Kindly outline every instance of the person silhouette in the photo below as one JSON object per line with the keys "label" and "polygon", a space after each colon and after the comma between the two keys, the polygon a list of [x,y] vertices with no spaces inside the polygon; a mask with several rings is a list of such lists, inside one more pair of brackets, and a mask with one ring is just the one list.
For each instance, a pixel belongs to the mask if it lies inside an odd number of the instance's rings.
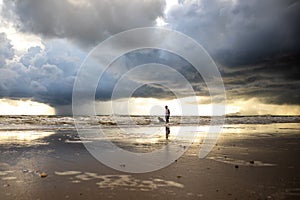
{"label": "person silhouette", "polygon": [[165,107],[165,119],[166,123],[169,123],[170,113],[170,111],[167,105]]}

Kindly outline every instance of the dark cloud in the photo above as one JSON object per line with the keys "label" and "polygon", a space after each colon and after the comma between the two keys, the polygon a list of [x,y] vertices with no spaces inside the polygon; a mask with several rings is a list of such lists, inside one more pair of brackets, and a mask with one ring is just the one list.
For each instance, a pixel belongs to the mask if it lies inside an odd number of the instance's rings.
{"label": "dark cloud", "polygon": [[[300,82],[300,41],[298,33],[300,32],[300,2],[291,0],[236,1],[202,0],[200,1],[180,1],[179,5],[173,7],[165,17],[168,27],[182,32],[190,36],[204,46],[217,63],[224,80],[228,100],[258,98],[266,103],[279,104],[299,104]],[[16,56],[12,46],[5,34],[0,34],[0,97],[19,98],[31,98],[37,101],[44,102],[60,109],[62,113],[70,108],[73,85],[79,66],[87,54],[82,47],[91,47],[112,35],[131,28],[150,26],[155,25],[155,21],[158,16],[163,16],[164,1],[158,0],[143,1],[139,0],[128,1],[120,0],[107,1],[103,0],[69,0],[63,1],[29,0],[25,1],[19,0],[10,1],[6,0],[3,6],[2,15],[7,22],[11,22],[17,30],[40,35],[44,40],[46,47],[31,47],[25,55]],[[96,98],[100,100],[109,100],[115,85],[126,72],[138,66],[151,63],[163,64],[171,67],[184,77],[191,84],[197,95],[204,96],[209,96],[206,85],[201,76],[193,66],[184,59],[174,54],[160,50],[145,49],[132,52],[122,56],[114,62],[101,78],[97,89]],[[159,71],[153,73],[150,69],[143,74],[127,77],[126,84],[122,85],[125,92],[133,85],[140,83],[146,83],[132,94],[136,97],[174,98],[174,94],[168,89],[163,81],[164,74]],[[168,77],[171,86],[184,93],[184,87],[179,84],[175,77]],[[181,45],[182,41],[171,41],[172,44]],[[151,78],[154,83],[147,84],[147,78]],[[129,45],[126,40],[123,45]]]}
{"label": "dark cloud", "polygon": [[[69,105],[72,101],[72,94],[73,86],[79,67],[86,55],[86,53],[79,50],[68,42],[59,40],[55,40],[46,44],[45,50],[40,47],[31,47],[26,54],[22,55],[19,59],[7,64],[0,69],[0,97],[17,98],[30,98],[37,101],[46,103],[58,109],[65,108],[64,105]],[[171,87],[184,96],[189,96],[190,93],[185,94],[186,88],[178,78],[177,73],[185,78],[191,85],[198,95],[208,95],[206,86],[201,76],[193,66],[185,60],[177,55],[161,50],[145,49],[128,53],[122,56],[113,63],[103,75],[100,80],[96,93],[96,100],[110,100],[114,88],[123,75],[134,68],[145,64],[153,63],[166,65],[175,70],[173,75],[167,72],[151,70],[151,64],[148,66],[148,70],[140,72],[141,74],[132,75],[127,77],[121,86],[124,94],[133,85],[141,84],[141,87],[131,93],[135,97],[153,97],[169,99],[175,97],[169,87]],[[118,98],[124,97],[120,93]],[[151,83],[147,82],[151,79]],[[87,83],[90,80],[86,79]]]}
{"label": "dark cloud", "polygon": [[225,65],[236,66],[259,63],[264,60],[284,53],[299,53],[300,49],[300,40],[298,34],[300,30],[300,3],[297,1],[271,0],[259,1],[260,0],[246,1],[229,1],[207,0],[193,2],[187,1],[172,9],[167,17],[167,21],[170,27],[183,32],[193,37],[204,46],[217,61]]}
{"label": "dark cloud", "polygon": [[164,0],[151,0],[147,1],[135,0],[128,1],[120,0],[67,0],[63,1],[59,0],[54,0],[50,1],[46,0],[16,0],[12,1],[8,0],[4,2],[3,15],[12,20],[17,28],[24,32],[39,34],[45,37],[56,38],[67,38],[83,45],[91,45],[93,46],[109,36],[128,29],[155,25],[155,21],[158,16],[163,16],[163,12],[165,4]]}
{"label": "dark cloud", "polygon": [[226,88],[228,99],[246,99],[258,97],[266,103],[285,104],[299,104],[300,81],[300,41],[299,37],[300,27],[300,2],[291,0],[287,1],[281,0],[228,1],[206,0],[200,1],[182,1],[181,4],[172,8],[167,17],[168,26],[185,33],[194,38],[208,50],[210,54],[218,64],[223,77]]}
{"label": "dark cloud", "polygon": [[[169,99],[174,97],[171,88],[175,89],[179,93],[184,96],[193,95],[189,93],[185,93],[187,87],[183,81],[189,83],[197,95],[208,95],[206,85],[202,77],[196,69],[187,61],[181,57],[173,53],[157,49],[145,49],[133,51],[122,56],[112,63],[99,81],[97,97],[102,98],[110,99],[113,89],[120,79],[124,78],[124,75],[129,74],[122,83],[122,87],[124,94],[137,85],[144,85],[132,94],[135,97],[153,97]],[[132,70],[141,66],[144,68],[138,72],[132,73]],[[158,69],[157,64],[165,65]]]}
{"label": "dark cloud", "polygon": [[299,97],[300,89],[300,70],[299,72],[300,61],[299,57],[290,55],[288,56],[277,57],[267,61],[255,66],[251,65],[231,68],[229,67],[223,67],[223,79],[226,86],[227,96],[230,99],[238,98],[241,99],[247,99],[251,98],[258,97],[265,103],[280,104],[299,104],[300,100],[300,95]]}
{"label": "dark cloud", "polygon": [[[59,105],[70,104],[72,95],[73,84],[76,76],[77,71],[85,55],[86,54],[78,50],[74,50],[74,46],[62,41],[51,41],[43,50],[39,47],[33,47],[29,49],[27,53],[22,56],[17,60],[11,61],[0,68],[0,97],[17,98],[30,98],[37,101],[46,103],[54,106]],[[72,53],[70,53],[70,49],[72,49]]]}

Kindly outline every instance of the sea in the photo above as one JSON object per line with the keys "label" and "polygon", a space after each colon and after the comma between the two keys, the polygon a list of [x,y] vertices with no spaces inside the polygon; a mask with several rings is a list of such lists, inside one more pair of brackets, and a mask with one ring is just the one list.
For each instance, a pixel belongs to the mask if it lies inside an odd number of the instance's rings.
{"label": "sea", "polygon": [[[138,125],[145,127],[149,126],[160,126],[164,125],[164,116],[124,116],[120,115],[112,116],[104,115],[106,116],[80,116],[72,117],[74,116],[38,115],[34,116],[32,115],[4,115],[0,117],[0,131],[19,130],[50,130],[73,129],[75,128],[75,121],[81,125],[81,127],[89,128],[93,128],[101,126],[101,128],[126,127],[130,127]],[[300,123],[300,116],[279,116],[266,115],[262,116],[226,116],[216,117],[215,122],[221,121],[219,125],[230,125],[267,124],[277,124],[296,123]],[[204,116],[172,116],[170,122],[171,125],[189,126],[203,126],[210,125],[212,117]]]}
{"label": "sea", "polygon": [[[64,142],[69,143],[84,142],[85,138],[78,133],[87,132],[90,130],[102,130],[106,138],[116,141],[130,141],[136,143],[158,143],[166,138],[166,127],[169,129],[170,135],[169,139],[178,140],[190,140],[191,137],[202,137],[209,134],[209,130],[213,125],[221,128],[218,136],[243,137],[250,137],[253,135],[268,136],[273,137],[288,134],[300,134],[300,116],[274,116],[270,115],[260,116],[222,116],[213,118],[214,123],[212,125],[212,117],[202,116],[171,116],[169,124],[165,124],[163,116],[124,116],[120,115],[110,116],[57,116],[53,115],[49,116],[41,115],[37,116],[27,115],[4,115],[0,117],[0,145],[11,145],[24,146],[44,145],[49,143],[46,137],[68,132],[71,136]],[[103,140],[103,134],[100,138],[98,133],[90,136],[86,140],[96,139]]]}

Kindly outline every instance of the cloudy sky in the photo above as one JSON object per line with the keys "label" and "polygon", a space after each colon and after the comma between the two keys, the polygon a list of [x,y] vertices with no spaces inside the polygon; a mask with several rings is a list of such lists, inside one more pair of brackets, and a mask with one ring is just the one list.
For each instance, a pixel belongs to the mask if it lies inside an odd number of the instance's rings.
{"label": "cloudy sky", "polygon": [[[231,114],[300,114],[300,65],[300,2],[296,0],[168,0],[50,0],[0,0],[0,114],[71,114],[73,86],[81,65],[94,47],[114,35],[133,28],[154,27],[161,27],[181,32],[201,44],[216,64],[221,74],[226,92],[226,113]],[[131,95],[129,108],[132,114],[155,114],[167,103],[174,111],[178,105],[172,88],[179,92],[186,103],[197,105],[204,115],[210,113],[211,99],[203,74],[199,74],[187,60],[173,53],[157,49],[140,49],[121,56],[108,68],[100,79],[95,96],[96,104],[100,114],[111,111],[103,109],[112,99],[118,101],[117,107],[128,107],[128,99],[121,95],[131,86],[140,85]],[[180,83],[179,78],[183,77],[195,91],[196,101],[190,101],[190,95]],[[158,65],[165,66],[167,71],[155,70]],[[129,76],[121,76],[130,70],[134,72]],[[117,85],[123,86],[117,88],[117,95],[113,92]],[[181,41],[171,41],[179,46]],[[104,68],[101,63],[97,63],[97,67]]]}

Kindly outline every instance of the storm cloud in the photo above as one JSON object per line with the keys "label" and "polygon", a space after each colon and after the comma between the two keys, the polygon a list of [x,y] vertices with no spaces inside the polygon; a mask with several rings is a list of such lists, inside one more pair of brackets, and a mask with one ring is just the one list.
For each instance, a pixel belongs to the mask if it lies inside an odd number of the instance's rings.
{"label": "storm cloud", "polygon": [[64,1],[58,0],[54,0],[50,1],[46,0],[16,0],[12,1],[8,0],[4,2],[3,10],[4,16],[14,21],[15,26],[20,30],[24,32],[29,32],[42,35],[47,38],[66,38],[84,46],[94,46],[111,35],[133,28],[149,26],[154,26],[156,18],[163,15],[165,5],[165,1],[161,0],[146,0],[148,1],[134,0],[127,1],[121,0],[68,0]]}
{"label": "storm cloud", "polygon": [[[299,37],[300,27],[300,2],[295,0],[257,0],[249,1],[189,0],[183,1],[172,7],[165,14],[165,1],[159,0],[134,0],[130,1],[118,0],[69,0],[63,1],[55,0],[51,1],[43,0],[3,0],[1,16],[18,31],[37,35],[42,38],[46,47],[32,47],[24,54],[18,56],[5,33],[0,33],[0,97],[17,98],[29,98],[58,107],[71,104],[73,84],[80,65],[90,49],[100,42],[117,33],[133,28],[152,26],[156,26],[156,20],[159,16],[165,20],[167,28],[179,31],[189,36],[201,44],[208,52],[217,64],[222,75],[226,90],[228,100],[257,98],[265,103],[278,104],[292,104],[299,105],[300,99],[300,41]],[[96,98],[100,100],[110,99],[114,86],[123,73],[137,66],[149,63],[157,63],[170,66],[184,76],[191,84],[198,96],[209,96],[204,80],[189,62],[178,56],[158,50],[140,50],[120,57],[109,69],[100,81],[101,85],[97,89]],[[133,95],[139,97],[174,98],[173,94],[160,84],[148,84],[138,89]],[[132,82],[139,82],[138,77],[130,77]],[[154,81],[158,76],[148,74]],[[182,41],[172,41],[180,46]]]}
{"label": "storm cloud", "polygon": [[230,1],[208,0],[200,1],[185,1],[181,4],[172,8],[167,17],[167,21],[170,27],[176,30],[182,31],[195,39],[206,48],[215,59],[225,65],[232,66],[237,66],[258,63],[266,59],[285,53],[299,53],[300,47],[299,33],[300,29],[300,3],[297,1],[287,0],[267,0],[261,1],[257,0],[249,1]]}
{"label": "storm cloud", "polygon": [[[133,97],[148,97],[168,99],[174,98],[174,93],[175,91],[185,96],[193,95],[189,93],[184,94],[187,89],[183,81],[179,76],[182,76],[190,85],[196,94],[201,96],[208,95],[207,87],[201,75],[188,61],[173,53],[157,49],[143,49],[141,50],[136,50],[122,56],[114,62],[110,66],[99,81],[98,90],[98,98],[103,97],[103,94],[107,94],[106,98],[110,99],[111,95],[116,83],[121,84],[117,82],[126,76],[125,81],[123,80],[122,85],[125,94],[126,92],[135,85],[145,84],[132,94]],[[136,68],[143,67],[143,71]],[[154,66],[161,65],[161,68]],[[101,87],[101,83],[106,85],[102,86]],[[170,88],[174,88],[172,92]],[[108,82],[107,77],[110,77]],[[110,85],[105,84],[110,82]]]}
{"label": "storm cloud", "polygon": [[[59,105],[70,104],[71,100],[73,84],[79,66],[85,55],[82,51],[76,50],[69,44],[63,41],[51,41],[43,50],[39,47],[31,47],[26,54],[15,60],[11,61],[0,67],[0,97],[17,98],[30,98],[37,101],[49,104],[53,106]],[[10,46],[9,42],[6,46]]]}
{"label": "storm cloud", "polygon": [[258,97],[266,103],[283,104],[299,104],[300,82],[300,41],[299,37],[300,27],[300,5],[299,1],[290,0],[238,1],[229,1],[204,0],[200,1],[181,1],[181,5],[173,6],[167,16],[168,27],[181,31],[195,39],[206,48],[217,63],[222,74],[226,89],[228,100],[239,99],[246,99]]}

